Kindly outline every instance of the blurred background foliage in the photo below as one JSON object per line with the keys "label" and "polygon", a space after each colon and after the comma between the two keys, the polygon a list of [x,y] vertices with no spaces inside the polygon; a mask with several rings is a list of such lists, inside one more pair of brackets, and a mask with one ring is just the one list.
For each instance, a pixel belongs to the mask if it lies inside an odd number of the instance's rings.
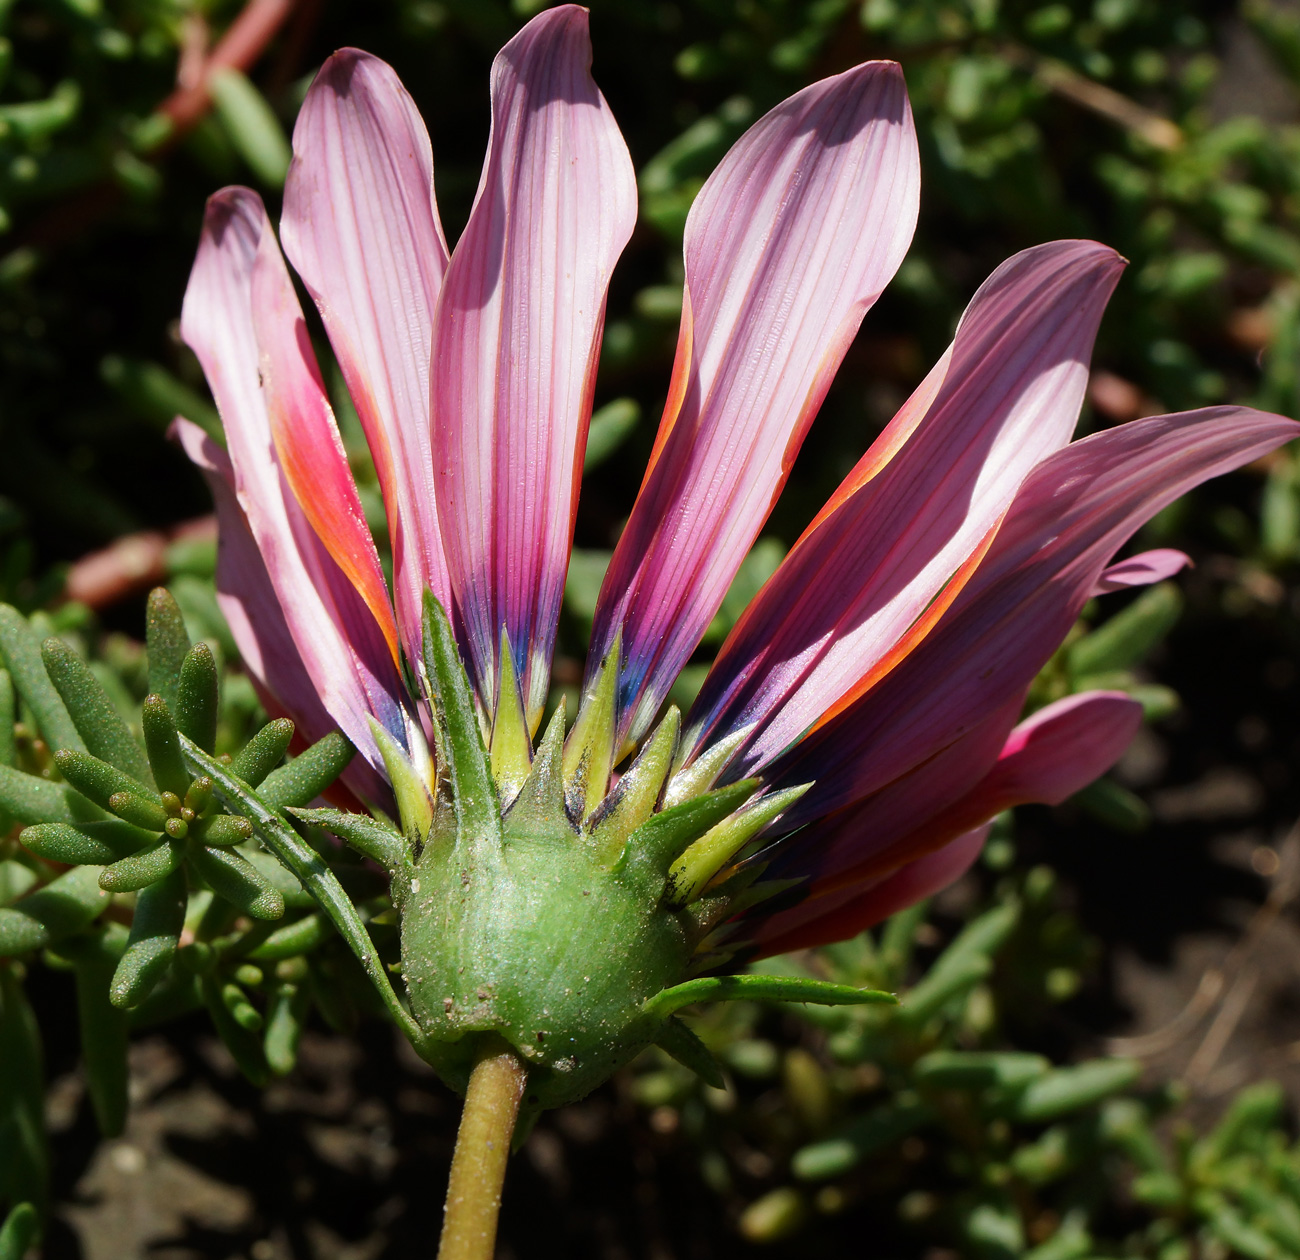
{"label": "blurred background foliage", "polygon": [[[1151,722],[1127,763],[1062,809],[1005,820],[977,871],[952,892],[856,941],[787,963],[832,978],[901,988],[905,1013],[782,1011],[737,1004],[696,1022],[730,1074],[721,1091],[651,1054],[573,1120],[544,1121],[517,1162],[502,1238],[510,1255],[685,1256],[807,1252],[944,1257],[1300,1257],[1300,1164],[1284,1089],[1297,1096],[1296,841],[1282,839],[1300,806],[1296,702],[1300,463],[1287,450],[1166,510],[1141,541],[1189,550],[1199,567],[1174,585],[1095,606],[1037,684],[1035,705],[1098,682],[1133,690]],[[853,346],[776,511],[674,699],[686,702],[738,611],[943,348],[977,284],[1008,254],[1051,237],[1094,236],[1131,261],[1101,331],[1081,432],[1152,413],[1234,401],[1300,414],[1300,9],[1290,0],[591,0],[595,69],[640,171],[641,221],[614,279],[555,683],[575,687],[599,578],[641,477],[666,389],[681,302],[681,233],[692,198],[728,145],[762,112],[809,81],[877,56],[903,63],[923,151],[922,211],[915,247]],[[215,431],[215,413],[176,322],[206,196],[225,182],[253,183],[276,210],[296,108],[323,56],[351,43],[394,64],[431,127],[442,218],[453,240],[468,215],[488,130],[487,72],[496,49],[543,4],[521,0],[0,0],[0,596],[83,654],[126,721],[139,721],[144,589],[166,579],[190,629],[223,663],[221,748],[233,751],[256,729],[256,704],[215,606],[207,493],[164,433],[177,412]],[[250,1196],[252,1206],[217,1228],[183,1206],[167,1256],[423,1255],[455,1115],[442,1101],[421,1112],[381,1070],[393,1052],[365,1032],[374,1005],[338,939],[310,932],[266,955],[265,928],[226,913],[201,926],[168,1034],[185,1089],[214,1089],[302,1173],[287,1206],[260,1190],[252,1147],[233,1153],[219,1123],[182,1155]],[[53,1196],[49,1256],[121,1255],[125,1237],[66,1207],[108,1178],[90,1117],[128,1078],[110,1054],[79,1070],[77,982],[127,940],[113,917],[0,963],[0,1205]],[[296,1071],[314,1081],[337,1039],[360,1038],[368,1056],[326,1102],[280,1102],[291,1125],[239,1090],[231,1059],[202,1058],[214,1027],[249,1076]],[[7,838],[0,853],[0,901],[10,902],[59,871]],[[345,395],[334,397],[368,512],[379,518],[373,472]],[[1172,999],[1137,1002],[1128,956],[1167,968]],[[35,715],[20,710],[19,765],[50,774]],[[0,1258],[21,1257],[31,1225],[21,1212],[0,1233]],[[325,1119],[366,1157],[306,1139]],[[155,1115],[178,1084],[136,1090]],[[368,889],[375,938],[392,928]],[[624,1178],[601,1182],[593,1150]],[[51,1102],[39,1103],[42,1056]]]}

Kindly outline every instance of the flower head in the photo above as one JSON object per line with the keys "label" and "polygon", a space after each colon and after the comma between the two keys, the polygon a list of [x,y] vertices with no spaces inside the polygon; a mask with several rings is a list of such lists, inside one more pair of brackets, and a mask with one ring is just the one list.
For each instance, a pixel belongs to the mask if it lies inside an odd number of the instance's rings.
{"label": "flower head", "polygon": [[[1004,262],[975,294],[947,351],[828,502],[735,626],[685,720],[662,707],[764,523],[856,329],[905,256],[917,215],[920,161],[900,67],[873,61],[804,89],[759,120],[726,155],[698,195],[686,226],[683,316],[667,403],[645,478],[599,594],[582,709],[566,739],[562,716],[533,749],[546,698],[611,272],[637,218],[634,171],[611,112],[591,78],[585,10],[563,5],[537,16],[502,50],[493,67],[490,145],[467,229],[449,254],[434,203],[431,145],[412,103],[387,65],[355,49],[335,53],[312,84],[296,127],[279,242],[255,193],[228,188],[211,199],[181,322],[221,408],[227,451],[181,421],[180,440],[211,479],[221,519],[220,599],[267,705],[314,736],[337,724],[362,752],[348,784],[374,807],[399,807],[413,846],[400,900],[407,921],[447,915],[411,875],[442,845],[441,809],[463,845],[469,815],[503,844],[568,843],[612,878],[653,865],[651,905],[677,925],[644,947],[674,954],[664,973],[709,966],[740,948],[762,953],[846,936],[951,880],[974,859],[993,815],[1020,801],[1061,801],[1116,761],[1139,722],[1138,704],[1119,692],[1077,694],[1019,721],[1030,684],[1093,593],[1166,577],[1186,559],[1164,551],[1111,564],[1114,555],[1151,514],[1200,481],[1249,461],[1300,432],[1292,421],[1232,406],[1142,420],[1071,443],[1096,328],[1124,261],[1101,244],[1060,240]],[[280,248],[314,298],[371,449],[384,499],[393,564],[389,590]],[[471,810],[465,757],[491,768],[488,814]],[[469,1013],[460,1027],[507,1026],[514,1015]],[[534,876],[571,861],[554,845]],[[461,710],[477,717],[470,749]]]}

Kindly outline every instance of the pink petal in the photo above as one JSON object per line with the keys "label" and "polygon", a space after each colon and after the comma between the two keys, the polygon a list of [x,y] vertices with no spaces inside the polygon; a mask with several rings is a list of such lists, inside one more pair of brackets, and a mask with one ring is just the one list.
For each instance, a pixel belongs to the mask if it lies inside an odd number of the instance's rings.
{"label": "pink petal", "polygon": [[373,454],[388,512],[399,626],[408,655],[420,659],[422,591],[426,585],[450,608],[450,589],[439,531],[429,433],[430,356],[433,312],[448,257],[434,199],[431,146],[418,112],[389,65],[356,49],[343,49],[326,61],[307,94],[293,133],[294,156],[285,185],[282,239],[286,252],[318,306]]}
{"label": "pink petal", "polygon": [[266,219],[259,197],[248,189],[230,188],[209,198],[201,241],[183,304],[181,333],[200,360],[224,423],[238,501],[263,561],[294,646],[330,717],[375,767],[382,764],[367,722],[370,715],[405,743],[410,716],[404,711],[402,682],[379,623],[312,528],[282,472],[272,437],[265,393],[259,379],[259,351],[253,328],[252,276]]}
{"label": "pink petal", "polygon": [[[228,453],[193,423],[178,416],[170,432],[202,473],[213,495],[220,530],[216,578],[217,600],[238,648],[242,662],[269,716],[292,718],[298,736],[310,744],[336,728],[300,657],[258,548],[234,492],[234,474]],[[344,773],[343,779],[360,798],[383,805],[392,795],[383,778],[365,761],[356,757]]]}
{"label": "pink petal", "polygon": [[913,860],[868,889],[845,889],[826,898],[804,903],[759,925],[754,938],[757,948],[750,960],[848,939],[915,903],[933,895],[956,882],[976,862],[993,824],[989,823],[953,841],[942,849]]}
{"label": "pink petal", "polygon": [[784,821],[793,825],[871,795],[974,729],[992,712],[1016,701],[1063,640],[1112,555],[1144,521],[1196,484],[1249,462],[1300,434],[1296,422],[1246,408],[1221,407],[1136,421],[1084,439],[1047,458],[1026,480],[985,559],[932,633],[870,691],[814,731],[770,768],[776,784],[816,781],[816,786],[790,812]]}
{"label": "pink petal", "polygon": [[259,351],[262,384],[271,430],[282,472],[305,515],[335,562],[356,588],[385,635],[396,664],[400,659],[396,627],[383,573],[322,381],[298,300],[268,219],[264,218],[252,275],[252,318]]}
{"label": "pink petal", "polygon": [[539,718],[549,685],[550,663],[567,564],[610,273],[636,222],[636,183],[630,157],[609,108],[589,75],[591,55],[586,10],[566,4],[541,13],[504,47],[492,66],[492,137],[473,212],[448,269],[434,323],[433,439],[440,519],[456,603],[461,613],[481,696],[495,697],[497,654],[503,625],[509,634],[530,718]]}
{"label": "pink petal", "polygon": [[776,107],[745,134],[710,177],[692,207],[686,228],[684,310],[672,385],[646,478],[604,581],[588,661],[599,663],[621,626],[626,664],[621,684],[624,732],[642,732],[714,615],[734,575],[772,507],[812,419],[861,320],[902,260],[915,224],[919,186],[919,157],[902,75],[898,65],[876,61],[813,85]]}
{"label": "pink petal", "polygon": [[1090,594],[1096,596],[1128,588],[1149,585],[1173,576],[1184,568],[1192,565],[1191,558],[1179,550],[1162,548],[1146,551],[1111,565],[1104,570]]}
{"label": "pink petal", "polygon": [[[1091,241],[1062,241],[1028,250],[1005,262],[981,287],[961,320],[940,386],[922,417],[913,422],[914,403],[903,411],[914,431],[891,460],[871,449],[744,614],[716,661],[694,710],[686,747],[746,727],[752,730],[743,758],[743,774],[760,769],[829,709],[866,690],[937,622],[972,569],[953,575],[986,547],[1024,478],[1042,459],[1068,442],[1083,400],[1089,355],[1102,312],[1124,264],[1115,252]],[[893,425],[875,446],[894,446]]]}

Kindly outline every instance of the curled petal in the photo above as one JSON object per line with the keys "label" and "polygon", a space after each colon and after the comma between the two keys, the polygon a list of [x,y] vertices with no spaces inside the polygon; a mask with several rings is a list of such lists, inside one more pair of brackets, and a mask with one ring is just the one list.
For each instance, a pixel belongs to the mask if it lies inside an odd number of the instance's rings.
{"label": "curled petal", "polygon": [[433,195],[433,161],[428,134],[410,98],[387,63],[355,49],[343,49],[326,60],[308,92],[293,132],[294,156],[286,179],[282,233],[285,251],[318,306],[374,458],[388,512],[398,618],[404,645],[412,660],[419,660],[422,591],[427,584],[448,608],[450,591],[437,516],[429,431],[430,358],[433,313],[448,257]]}
{"label": "curled petal", "polygon": [[[177,417],[170,433],[204,476],[214,499],[218,521],[219,539],[216,578],[217,599],[246,669],[269,716],[292,718],[296,734],[310,744],[336,728],[302,662],[255,541],[235,495],[233,470],[227,452],[191,422]],[[343,774],[344,782],[363,799],[383,805],[392,795],[386,783],[368,762],[356,757]]]}
{"label": "curled petal", "polygon": [[636,184],[630,157],[608,106],[592,80],[586,10],[566,4],[541,13],[501,50],[492,71],[492,134],[474,208],[447,272],[434,322],[433,442],[440,519],[456,604],[460,612],[481,696],[496,696],[496,659],[503,627],[508,634],[530,721],[535,725],[544,704],[568,557],[610,273],[636,222]]}
{"label": "curled petal", "polygon": [[915,225],[920,163],[901,70],[893,63],[873,62],[813,85],[773,109],[741,138],[708,180],[692,207],[686,229],[684,310],[672,386],[644,483],[605,579],[595,617],[591,661],[601,661],[621,628],[625,660],[620,688],[623,735],[641,733],[707,627],[781,488],[811,422],[857,327],[902,260]]}
{"label": "curled petal", "polygon": [[1143,552],[1111,565],[1104,570],[1090,594],[1096,596],[1124,589],[1148,585],[1167,579],[1192,564],[1191,558],[1179,550],[1162,548]]}
{"label": "curled petal", "polygon": [[225,426],[238,502],[263,563],[297,653],[328,715],[376,768],[382,763],[368,724],[371,715],[405,745],[410,718],[403,706],[401,680],[381,627],[355,587],[313,529],[283,473],[272,436],[252,310],[252,277],[266,218],[260,199],[248,189],[226,189],[209,199],[200,245],[183,304],[182,334],[201,362]]}
{"label": "curled petal", "polygon": [[[1089,357],[1102,312],[1124,264],[1114,251],[1089,241],[1061,241],[1028,250],[1005,262],[980,288],[961,321],[937,390],[929,377],[917,394],[930,397],[922,416],[915,398],[866,455],[746,611],[721,651],[694,710],[688,740],[723,739],[742,726],[751,729],[740,773],[755,773],[830,709],[850,702],[892,667],[933,627],[970,577],[1021,483],[1039,461],[1069,442],[1083,398]],[[890,459],[875,448],[896,448],[896,429],[905,425],[913,430]]]}
{"label": "curled petal", "polygon": [[934,630],[889,675],[772,764],[771,775],[777,786],[816,779],[816,786],[795,806],[787,820],[792,826],[875,793],[978,727],[988,714],[1016,701],[1064,638],[1114,552],[1152,515],[1198,483],[1248,462],[1300,434],[1296,422],[1246,408],[1218,407],[1136,421],[1086,438],[1045,459],[1023,484],[987,555]]}

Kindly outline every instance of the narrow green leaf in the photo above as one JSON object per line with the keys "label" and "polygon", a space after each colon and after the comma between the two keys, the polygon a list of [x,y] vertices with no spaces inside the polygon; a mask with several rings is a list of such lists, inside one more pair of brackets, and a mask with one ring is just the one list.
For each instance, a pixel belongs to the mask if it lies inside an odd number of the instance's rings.
{"label": "narrow green leaf", "polygon": [[256,827],[265,845],[311,894],[354,953],[394,1021],[417,1049],[423,1042],[423,1034],[396,994],[388,973],[350,898],[322,859],[265,801],[196,746],[182,744],[183,751],[197,773],[210,776],[226,808],[247,817]]}
{"label": "narrow green leaf", "polygon": [[150,592],[146,615],[146,641],[150,692],[162,696],[170,712],[175,713],[177,707],[179,682],[183,662],[191,647],[181,611],[172,595],[165,588],[159,587]]}
{"label": "narrow green leaf", "polygon": [[270,1070],[277,1075],[287,1075],[296,1066],[298,1046],[310,1005],[310,991],[303,985],[286,984],[279,987],[272,996],[264,1036],[264,1053]]}
{"label": "narrow green leaf", "polygon": [[146,697],[142,707],[142,726],[149,762],[155,782],[161,791],[171,792],[183,798],[189,786],[190,779],[181,757],[177,728],[169,707],[161,695],[156,693]]}
{"label": "narrow green leaf", "polygon": [[241,855],[232,851],[196,845],[191,848],[191,860],[195,869],[220,897],[224,898],[255,919],[274,920],[281,918],[285,910],[284,897]]}
{"label": "narrow green leaf", "polygon": [[156,835],[118,820],[71,825],[64,823],[48,823],[25,827],[20,836],[21,843],[33,853],[48,860],[73,865],[106,865],[117,861],[156,841]]}
{"label": "narrow green leaf", "polygon": [[1099,1059],[1068,1067],[1055,1069],[1029,1083],[1009,1107],[1009,1115],[1015,1120],[1033,1123],[1047,1122],[1074,1111],[1091,1106],[1134,1085],[1142,1073],[1142,1064],[1135,1059]]}
{"label": "narrow green leaf", "polygon": [[258,794],[262,802],[272,809],[307,805],[331,785],[352,759],[355,749],[341,733],[332,732],[310,746],[286,765],[270,773],[261,784]]}
{"label": "narrow green leaf", "polygon": [[250,1082],[261,1089],[268,1083],[269,1075],[261,1038],[241,1025],[231,1013],[223,999],[220,985],[210,976],[203,976],[200,982],[201,994],[217,1032],[241,1071]]}
{"label": "narrow green leaf", "polygon": [[308,953],[333,935],[332,930],[320,914],[312,912],[279,928],[248,953],[248,958],[256,962],[274,962]]}
{"label": "narrow green leaf", "polygon": [[[156,804],[161,811],[161,803],[153,790],[134,777],[85,751],[59,750],[54,759],[58,770],[71,785],[90,800],[104,808],[111,809],[109,802],[115,794],[122,793]],[[155,830],[162,829],[161,822]]]}
{"label": "narrow green leaf", "polygon": [[0,765],[0,807],[17,821],[25,824],[50,823],[54,822],[77,823],[83,819],[101,818],[105,817],[70,786],[24,773],[8,766]]}
{"label": "narrow green leaf", "polygon": [[111,980],[127,943],[128,931],[120,924],[112,923],[93,935],[75,938],[61,945],[59,953],[74,964],[82,1057],[88,1091],[101,1135],[105,1137],[118,1136],[124,1128],[128,1106],[128,1015],[110,1002]]}
{"label": "narrow green leaf", "polygon": [[207,78],[218,118],[233,145],[262,185],[274,190],[282,189],[291,157],[290,146],[278,119],[267,101],[247,77],[237,69],[223,66]]}
{"label": "narrow green leaf", "polygon": [[747,975],[700,977],[662,991],[643,1004],[643,1010],[650,1015],[667,1016],[688,1005],[699,1002],[734,1000],[801,1002],[825,1005],[897,1004],[897,997],[889,993],[798,977]]}
{"label": "narrow green leaf", "polygon": [[116,967],[109,986],[109,999],[115,1007],[125,1009],[137,1006],[148,996],[170,968],[178,946],[187,907],[187,889],[184,870],[179,869],[139,892],[126,949]]}
{"label": "narrow green leaf", "polygon": [[62,699],[89,753],[125,772],[146,785],[153,787],[152,773],[145,754],[100,683],[80,656],[62,638],[46,638],[41,647],[42,659],[48,676]]}
{"label": "narrow green leaf", "polygon": [[42,659],[39,639],[25,618],[14,608],[6,604],[0,604],[0,650],[17,691],[32,711],[41,734],[51,748],[85,751],[85,745],[61,698],[49,678]]}
{"label": "narrow green leaf", "polygon": [[44,1116],[43,1052],[38,1024],[13,967],[0,965],[0,1086],[0,1195],[10,1202],[46,1203],[50,1160]]}
{"label": "narrow green leaf", "polygon": [[213,750],[218,719],[219,679],[216,661],[211,649],[206,643],[200,642],[187,653],[181,665],[174,714],[178,731],[209,753]]}
{"label": "narrow green leaf", "polygon": [[630,877],[662,880],[671,864],[691,843],[744,804],[759,787],[758,779],[747,779],[690,799],[653,815],[632,834],[614,868],[616,872],[625,870]]}
{"label": "narrow green leaf", "polygon": [[386,824],[365,816],[332,809],[309,809],[290,807],[287,812],[307,823],[324,827],[392,872],[404,869],[407,859],[407,851],[402,835]]}
{"label": "narrow green leaf", "polygon": [[254,788],[258,787],[274,769],[280,765],[287,751],[294,732],[294,724],[287,719],[277,719],[268,723],[250,740],[233,760],[231,766],[232,773]]}
{"label": "narrow green leaf", "polygon": [[641,409],[635,399],[625,397],[613,400],[592,414],[589,427],[583,469],[584,476],[606,461],[622,444],[636,427],[640,419]]}
{"label": "narrow green leaf", "polygon": [[670,868],[664,894],[667,904],[677,907],[685,906],[700,896],[709,882],[742,847],[798,800],[813,785],[809,783],[780,791],[759,799],[715,825],[690,845]]}
{"label": "narrow green leaf", "polygon": [[802,1148],[794,1155],[791,1165],[794,1175],[802,1181],[825,1180],[842,1175],[864,1159],[890,1147],[929,1123],[934,1117],[933,1108],[913,1096],[899,1096],[895,1101],[876,1107],[842,1127],[838,1133],[827,1139]]}
{"label": "narrow green leaf", "polygon": [[20,1202],[10,1211],[0,1227],[0,1260],[21,1260],[35,1244],[38,1232],[39,1218],[34,1204],[30,1202]]}
{"label": "narrow green leaf", "polygon": [[202,844],[225,847],[241,844],[251,839],[254,833],[253,825],[246,819],[227,814],[219,814],[203,820],[196,824],[194,834]]}
{"label": "narrow green leaf", "polygon": [[725,1082],[721,1066],[713,1055],[694,1032],[676,1016],[669,1016],[656,1036],[655,1043],[680,1063],[696,1073],[707,1084],[718,1089],[724,1088]]}
{"label": "narrow green leaf", "polygon": [[972,952],[944,967],[934,966],[920,982],[904,995],[900,1018],[918,1026],[935,1016],[946,1006],[969,993],[977,985],[992,973],[992,960],[985,954]]}
{"label": "narrow green leaf", "polygon": [[1171,582],[1164,582],[1149,589],[1095,630],[1072,645],[1066,652],[1067,667],[1072,675],[1085,675],[1101,671],[1126,668],[1142,660],[1169,632],[1179,619],[1184,601],[1179,588]]}
{"label": "narrow green leaf", "polygon": [[655,732],[646,741],[630,767],[620,778],[616,787],[589,821],[591,841],[601,860],[608,864],[617,861],[630,835],[650,817],[659,801],[676,751],[680,724],[680,714],[676,706],[670,706]]}
{"label": "narrow green leaf", "polygon": [[470,686],[446,613],[430,591],[424,591],[423,648],[427,676],[435,690],[433,700],[446,733],[448,772],[452,781],[459,835],[484,841],[501,836],[500,807],[479,728]]}
{"label": "narrow green leaf", "polygon": [[7,670],[0,669],[0,765],[10,767],[16,765],[17,753],[14,726],[17,718],[16,703],[16,694],[12,677]]}
{"label": "narrow green leaf", "polygon": [[1018,1089],[1047,1072],[1051,1066],[1050,1061],[1041,1055],[1014,1051],[972,1051],[936,1050],[918,1059],[912,1070],[913,1080],[919,1085],[933,1088],[975,1091],[992,1088]]}
{"label": "narrow green leaf", "polygon": [[65,873],[41,888],[28,894],[10,907],[0,909],[0,957],[16,955],[43,948],[86,927],[108,904],[110,896],[99,887],[100,868],[96,866],[79,866]]}
{"label": "narrow green leaf", "polygon": [[1115,830],[1132,834],[1140,833],[1150,825],[1151,817],[1150,809],[1140,796],[1108,776],[1103,776],[1074,794],[1070,800],[1095,818]]}
{"label": "narrow green leaf", "polygon": [[165,836],[148,847],[103,868],[99,876],[99,884],[102,889],[114,893],[137,891],[168,876],[180,865],[185,853],[184,843]]}

